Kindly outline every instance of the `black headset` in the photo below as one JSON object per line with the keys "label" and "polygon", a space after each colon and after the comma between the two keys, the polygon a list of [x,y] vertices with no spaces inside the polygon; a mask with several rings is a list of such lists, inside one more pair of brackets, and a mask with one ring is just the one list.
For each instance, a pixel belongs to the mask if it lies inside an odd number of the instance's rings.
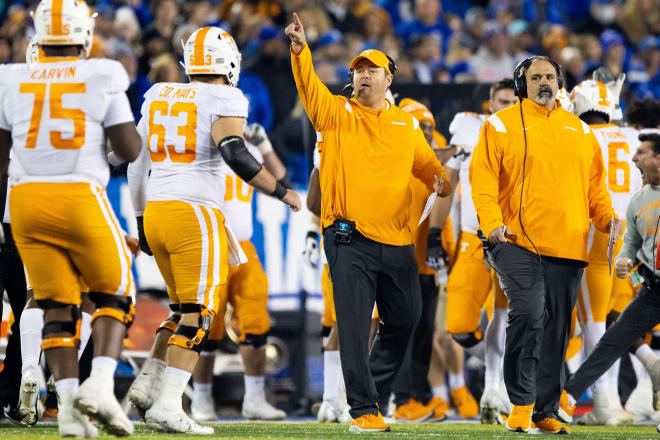
{"label": "black headset", "polygon": [[[342,95],[348,98],[352,97],[353,91],[354,69],[350,69],[347,76],[347,84],[343,87],[342,91]],[[397,69],[397,66],[395,62],[389,55],[385,54],[389,61],[389,65],[388,66],[390,74],[394,75]]]}
{"label": "black headset", "polygon": [[563,80],[562,71],[560,65],[552,59],[546,56],[542,56],[538,55],[527,58],[519,63],[514,70],[514,92],[517,97],[521,99],[523,98],[527,98],[527,88],[525,75],[527,70],[532,63],[537,60],[543,60],[549,62],[554,68],[556,72],[557,81],[559,89],[563,88]]}

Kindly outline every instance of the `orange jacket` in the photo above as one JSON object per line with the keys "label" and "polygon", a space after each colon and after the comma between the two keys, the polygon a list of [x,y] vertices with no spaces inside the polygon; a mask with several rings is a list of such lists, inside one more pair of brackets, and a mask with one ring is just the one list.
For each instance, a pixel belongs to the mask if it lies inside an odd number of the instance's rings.
{"label": "orange jacket", "polygon": [[504,225],[518,236],[512,242],[534,252],[534,248],[523,232],[519,219],[523,163],[525,144],[521,119],[521,104],[527,142],[527,153],[522,201],[522,225],[541,255],[587,261],[587,242],[591,219],[597,229],[606,233],[611,218],[615,215],[605,181],[606,173],[599,145],[589,127],[576,116],[560,108],[549,111],[527,98],[521,102],[490,116],[482,126],[479,140],[475,148],[470,166],[472,195],[482,231],[488,237],[495,228]]}
{"label": "orange jacket", "polygon": [[[342,218],[355,221],[357,230],[368,238],[381,243],[398,246],[411,244],[412,239],[408,224],[411,195],[409,186],[411,174],[424,182],[429,189],[433,190],[434,176],[447,180],[443,168],[425,139],[417,121],[408,113],[389,103],[380,110],[366,109],[355,100],[332,94],[314,72],[309,48],[305,47],[299,55],[291,53],[292,69],[297,88],[306,112],[319,135],[318,148],[321,155],[321,163],[319,174],[322,197],[321,223],[323,228],[330,226],[335,219]],[[448,195],[452,188],[447,182],[443,187],[443,194]]]}

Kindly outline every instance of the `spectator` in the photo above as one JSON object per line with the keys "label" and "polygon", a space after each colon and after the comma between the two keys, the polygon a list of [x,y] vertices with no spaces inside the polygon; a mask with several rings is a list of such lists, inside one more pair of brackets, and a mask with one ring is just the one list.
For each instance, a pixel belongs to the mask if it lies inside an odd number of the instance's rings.
{"label": "spectator", "polygon": [[381,41],[383,37],[392,34],[392,26],[390,18],[386,11],[384,9],[376,7],[372,7],[361,16],[363,27],[362,25],[363,34],[368,41]]}
{"label": "spectator", "polygon": [[175,57],[168,53],[157,56],[153,61],[151,69],[148,75],[148,80],[153,84],[163,82],[182,82],[183,78],[179,64]]}
{"label": "spectator", "polygon": [[137,17],[131,8],[127,7],[122,7],[116,10],[114,25],[114,32],[120,40],[122,40],[132,46],[136,45],[137,41],[140,36],[141,30]]}
{"label": "spectator", "polygon": [[172,44],[174,52],[178,57],[183,57],[183,46],[182,42],[187,41],[190,36],[194,31],[198,29],[194,24],[189,23],[185,23],[178,26],[175,31],[173,35],[171,44]]}
{"label": "spectator", "polygon": [[452,77],[449,69],[445,65],[441,63],[437,63],[432,72],[433,83],[438,84],[450,84]]}
{"label": "spectator", "polygon": [[441,61],[441,52],[440,41],[438,41],[437,35],[431,34],[418,37],[414,43],[412,48],[413,58],[413,64],[416,76],[422,84],[429,84],[433,82],[432,70],[435,64]]}
{"label": "spectator", "polygon": [[99,1],[94,8],[97,14],[94,25],[94,36],[102,38],[104,40],[109,40],[115,37],[115,17],[116,11],[114,5],[108,1]]}
{"label": "spectator", "polygon": [[594,70],[600,66],[603,50],[597,37],[590,34],[582,34],[579,39],[579,45],[585,61],[585,67],[587,71]]}
{"label": "spectator", "polygon": [[131,108],[133,114],[136,122],[138,122],[141,116],[141,107],[144,100],[144,94],[152,85],[145,75],[138,73],[138,61],[132,48],[124,42],[113,47],[113,52],[108,54],[114,59],[120,62],[127,72],[130,82],[129,88],[126,92]]}
{"label": "spectator", "polygon": [[0,64],[5,64],[11,61],[11,42],[8,38],[0,37]]}
{"label": "spectator", "polygon": [[205,26],[207,23],[216,21],[218,17],[215,13],[210,2],[205,0],[201,0],[190,4],[189,12],[187,22],[195,26],[195,29]]}
{"label": "spectator", "polygon": [[287,118],[295,103],[297,94],[291,73],[289,49],[287,43],[283,40],[284,34],[280,29],[275,27],[267,27],[262,29],[259,35],[260,48],[256,61],[248,70],[257,75],[265,82],[272,100],[274,113],[273,123],[274,127]]}
{"label": "spectator", "polygon": [[656,35],[660,33],[660,0],[627,0],[617,21],[621,26],[630,42],[637,45],[645,36],[652,34]]}
{"label": "spectator", "polygon": [[542,45],[543,53],[558,63],[561,61],[561,50],[567,46],[567,40],[564,26],[557,24],[549,26],[546,34],[543,39]]}
{"label": "spectator", "polygon": [[528,22],[521,19],[516,19],[507,27],[507,31],[511,40],[511,49],[514,62],[516,65],[521,61],[528,58],[534,54],[532,53],[538,53],[538,49],[534,49],[534,38],[530,31]]}
{"label": "spectator", "polygon": [[592,0],[590,7],[590,14],[587,20],[576,28],[577,33],[590,33],[598,36],[608,29],[612,29],[623,33],[623,29],[617,24],[616,19],[621,11],[621,0]]}
{"label": "spectator", "polygon": [[415,74],[415,71],[413,63],[410,58],[404,55],[397,62],[397,71],[395,77],[394,75],[393,84],[404,84],[417,83],[418,80]]}
{"label": "spectator", "polygon": [[438,35],[442,44],[442,53],[446,52],[449,40],[453,32],[442,20],[442,5],[440,0],[415,0],[415,19],[409,22],[403,23],[397,27],[396,32],[404,41],[408,47],[418,37],[422,35],[434,34]]}
{"label": "spectator", "polygon": [[[332,22],[332,26],[343,33],[356,32],[361,32],[362,28],[362,23],[353,13],[350,9],[349,5],[350,1],[348,0],[328,0],[322,3],[324,3],[325,10]],[[307,24],[303,22],[303,23],[307,31]]]}
{"label": "spectator", "polygon": [[145,28],[143,32],[143,43],[145,47],[146,54],[152,57],[164,52],[172,52],[171,40],[175,29],[175,25],[178,15],[178,7],[175,0],[152,0],[150,7],[153,14],[154,18],[150,25]]}
{"label": "spectator", "polygon": [[635,98],[660,98],[660,40],[654,36],[647,36],[640,41],[637,47],[638,51],[637,55],[631,60],[631,64],[627,79]]}
{"label": "spectator", "polygon": [[[323,8],[312,5],[308,5],[296,11],[298,14],[306,30],[308,41],[313,45],[318,39],[332,28],[332,23],[328,15]],[[357,29],[360,31],[361,27]]]}
{"label": "spectator", "polygon": [[403,51],[403,43],[401,39],[394,35],[387,35],[382,38],[381,43],[381,47],[382,51],[392,57],[395,61],[399,60],[402,55]]}
{"label": "spectator", "polygon": [[504,78],[510,77],[515,67],[514,61],[512,57],[508,52],[509,48],[509,42],[507,34],[499,24],[490,21],[487,26],[482,41],[482,45],[477,52],[470,60],[470,64],[476,75],[479,81],[490,82],[494,82]]}
{"label": "spectator", "polygon": [[613,30],[605,30],[600,37],[600,42],[603,52],[602,64],[616,77],[623,71],[624,62],[626,54],[623,35]]}
{"label": "spectator", "polygon": [[660,114],[660,103],[655,100],[646,98],[648,99],[635,100],[631,103],[626,110],[625,115],[625,119],[629,125],[638,130],[653,127],[659,127],[660,123],[657,119],[657,115]]}
{"label": "spectator", "polygon": [[579,49],[572,47],[566,47],[561,52],[561,63],[563,66],[563,70],[565,79],[564,84],[565,84],[564,88],[569,91],[573,89],[573,87],[585,79],[586,66],[582,54]]}

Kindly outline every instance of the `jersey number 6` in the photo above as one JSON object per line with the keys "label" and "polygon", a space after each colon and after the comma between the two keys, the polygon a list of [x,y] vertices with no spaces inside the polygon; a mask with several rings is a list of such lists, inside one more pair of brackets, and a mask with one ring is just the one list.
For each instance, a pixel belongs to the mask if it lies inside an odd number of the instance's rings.
{"label": "jersey number 6", "polygon": [[[185,146],[183,152],[177,152],[174,145],[169,145],[165,148],[166,129],[164,125],[154,123],[154,117],[156,112],[160,112],[162,116],[168,116],[168,108],[169,106],[167,101],[153,101],[149,107],[149,115],[147,144],[149,149],[152,162],[163,162],[169,156],[170,160],[175,163],[192,163],[196,157],[196,134],[197,108],[194,103],[186,102],[176,102],[169,109],[169,116],[173,117],[177,117],[182,113],[187,113],[186,124],[177,127],[177,135],[185,138]],[[151,146],[151,137],[156,135],[156,150],[154,151]]]}

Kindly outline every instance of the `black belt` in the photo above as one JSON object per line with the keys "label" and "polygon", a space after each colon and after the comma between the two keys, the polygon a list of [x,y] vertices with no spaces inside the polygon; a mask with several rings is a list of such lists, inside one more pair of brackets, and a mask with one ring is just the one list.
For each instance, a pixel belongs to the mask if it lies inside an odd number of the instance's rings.
{"label": "black belt", "polygon": [[643,263],[639,267],[638,271],[644,278],[644,283],[647,288],[653,292],[660,292],[660,278],[655,276],[655,272],[650,269]]}

